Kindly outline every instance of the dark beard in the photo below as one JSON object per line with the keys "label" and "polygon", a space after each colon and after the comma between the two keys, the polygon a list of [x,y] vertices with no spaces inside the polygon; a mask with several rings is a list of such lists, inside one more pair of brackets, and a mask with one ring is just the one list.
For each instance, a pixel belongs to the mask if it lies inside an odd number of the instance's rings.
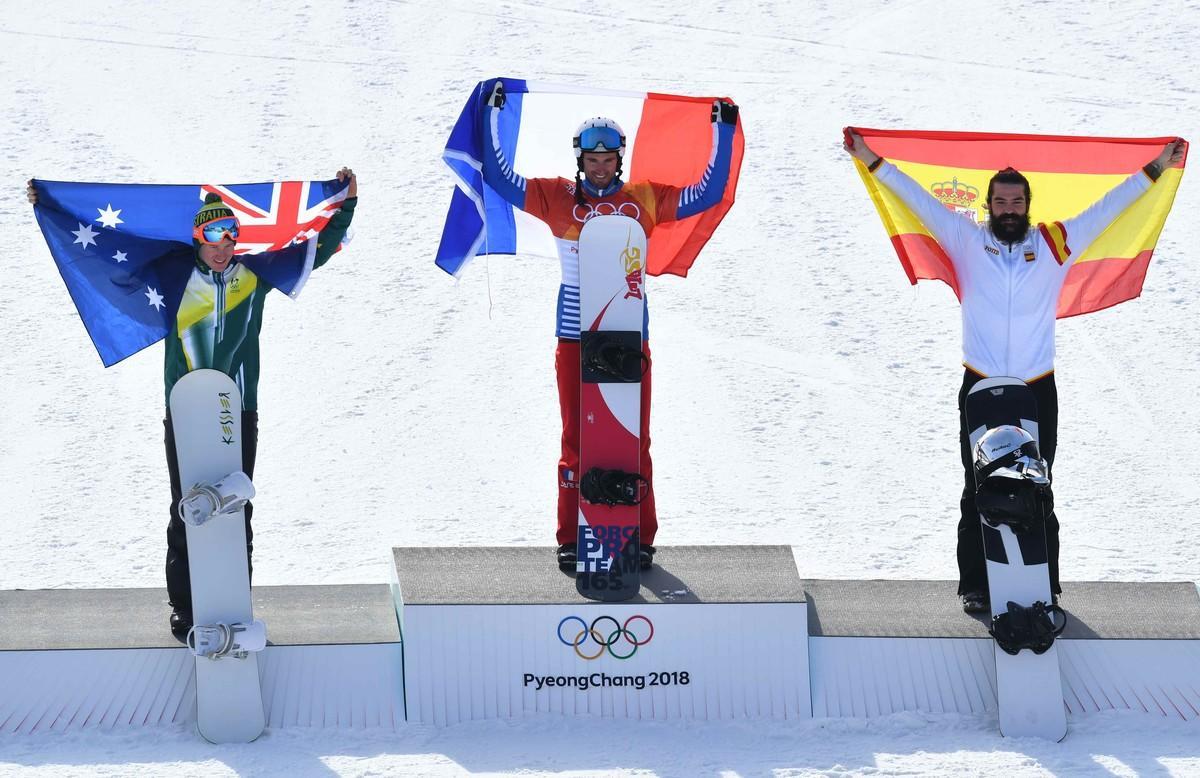
{"label": "dark beard", "polygon": [[1019,215],[1013,214],[1006,214],[989,220],[989,227],[999,241],[1010,244],[1022,241],[1025,237],[1030,226],[1028,213]]}

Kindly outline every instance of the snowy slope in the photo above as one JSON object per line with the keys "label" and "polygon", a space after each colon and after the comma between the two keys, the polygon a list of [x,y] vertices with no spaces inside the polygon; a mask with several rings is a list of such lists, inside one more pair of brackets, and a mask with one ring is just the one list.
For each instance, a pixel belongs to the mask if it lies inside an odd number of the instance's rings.
{"label": "snowy slope", "polygon": [[[1147,4],[965,3],[773,3],[390,2],[130,3],[111,6],[74,2],[10,5],[0,19],[0,217],[7,260],[0,288],[0,393],[11,402],[0,423],[0,588],[161,586],[168,491],[161,439],[161,347],[102,370],[21,195],[25,178],[184,183],[330,176],[344,163],[361,174],[353,245],[314,276],[298,301],[270,300],[263,337],[255,583],[384,582],[390,545],[552,544],[558,428],[552,364],[556,262],[538,257],[480,259],[457,283],[431,263],[452,183],[438,155],[473,82],[497,74],[625,88],[730,95],[742,105],[748,148],[737,204],[687,279],[652,279],[649,296],[655,363],[654,445],[662,543],[791,543],[805,577],[951,578],[959,475],[954,398],[960,381],[958,304],[946,286],[909,287],[839,141],[842,125],[1112,135],[1178,135],[1199,140],[1200,6],[1194,0]],[[997,740],[989,721],[913,718],[750,728],[598,725],[596,733],[631,743],[623,758],[594,764],[572,755],[570,722],[537,721],[357,738],[276,733],[249,749],[201,749],[189,735],[0,739],[0,767],[121,773],[175,771],[333,773],[626,769],[657,773],[1107,771],[1117,774],[1200,771],[1200,729],[1138,716],[1110,716],[1081,723],[1063,748]],[[1197,188],[1186,177],[1139,300],[1059,324],[1060,445],[1056,471],[1065,579],[1200,580],[1194,537],[1200,497],[1193,429],[1200,428],[1200,268]]]}

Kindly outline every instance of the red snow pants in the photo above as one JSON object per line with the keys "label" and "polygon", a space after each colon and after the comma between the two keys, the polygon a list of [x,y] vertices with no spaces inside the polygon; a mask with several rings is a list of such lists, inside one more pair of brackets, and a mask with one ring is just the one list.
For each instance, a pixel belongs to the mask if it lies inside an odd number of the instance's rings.
{"label": "red snow pants", "polygon": [[[556,350],[555,361],[562,425],[561,455],[558,465],[558,521],[556,539],[558,544],[577,543],[578,525],[578,501],[580,429],[580,341],[560,339]],[[640,474],[648,481],[649,489],[640,506],[640,543],[653,545],[657,529],[657,523],[652,474],[649,427],[652,365],[648,364],[641,382],[640,437]],[[649,363],[650,355],[648,343],[643,342],[643,350]]]}

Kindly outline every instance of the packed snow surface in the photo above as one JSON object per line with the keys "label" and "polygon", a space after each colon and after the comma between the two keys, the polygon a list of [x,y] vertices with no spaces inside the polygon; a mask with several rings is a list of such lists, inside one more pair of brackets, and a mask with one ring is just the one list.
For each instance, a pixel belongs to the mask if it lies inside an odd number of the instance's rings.
{"label": "packed snow surface", "polygon": [[[532,256],[481,258],[456,282],[432,264],[453,182],[439,155],[472,84],[494,74],[617,88],[731,96],[741,105],[747,145],[738,201],[688,277],[650,280],[655,395],[653,429],[661,544],[792,544],[803,577],[953,578],[959,472],[955,399],[961,376],[959,307],[948,286],[909,286],[841,144],[841,126],[1199,138],[1200,5],[1192,0],[1158,3],[723,2],[719,3],[529,1],[129,3],[10,3],[0,21],[0,174],[5,276],[0,286],[0,392],[9,402],[0,422],[0,588],[160,587],[169,495],[162,442],[162,350],[157,346],[105,371],[87,337],[21,193],[27,178],[158,183],[326,178],[346,163],[361,177],[353,243],[313,277],[297,302],[277,295],[267,306],[260,405],[254,581],[258,584],[386,582],[391,545],[551,545],[559,428],[553,368],[556,261]],[[1115,713],[1074,719],[1064,744],[1001,739],[987,718],[903,715],[865,721],[733,724],[530,719],[388,733],[273,731],[251,746],[210,747],[185,730],[0,737],[0,771],[37,775],[707,774],[1198,774],[1200,727],[1152,715]],[[1185,177],[1139,300],[1058,324],[1061,419],[1056,476],[1065,580],[1198,581],[1200,378],[1200,230],[1197,188]]]}

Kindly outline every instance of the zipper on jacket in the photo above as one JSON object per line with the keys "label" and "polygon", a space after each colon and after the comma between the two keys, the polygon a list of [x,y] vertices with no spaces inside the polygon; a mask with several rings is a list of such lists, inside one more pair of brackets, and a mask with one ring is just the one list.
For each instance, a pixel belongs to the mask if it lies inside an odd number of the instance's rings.
{"label": "zipper on jacket", "polygon": [[1005,375],[1012,375],[1011,335],[1012,331],[1012,310],[1013,278],[1014,270],[1016,266],[1012,256],[1014,248],[1010,243],[1008,253],[1005,258],[1007,265],[1007,276],[1008,286],[1006,298],[1007,304],[1006,327],[1005,366]]}
{"label": "zipper on jacket", "polygon": [[216,292],[215,299],[214,311],[216,318],[215,339],[215,343],[221,343],[223,339],[225,327],[225,305],[226,289],[224,271],[212,273]]}

